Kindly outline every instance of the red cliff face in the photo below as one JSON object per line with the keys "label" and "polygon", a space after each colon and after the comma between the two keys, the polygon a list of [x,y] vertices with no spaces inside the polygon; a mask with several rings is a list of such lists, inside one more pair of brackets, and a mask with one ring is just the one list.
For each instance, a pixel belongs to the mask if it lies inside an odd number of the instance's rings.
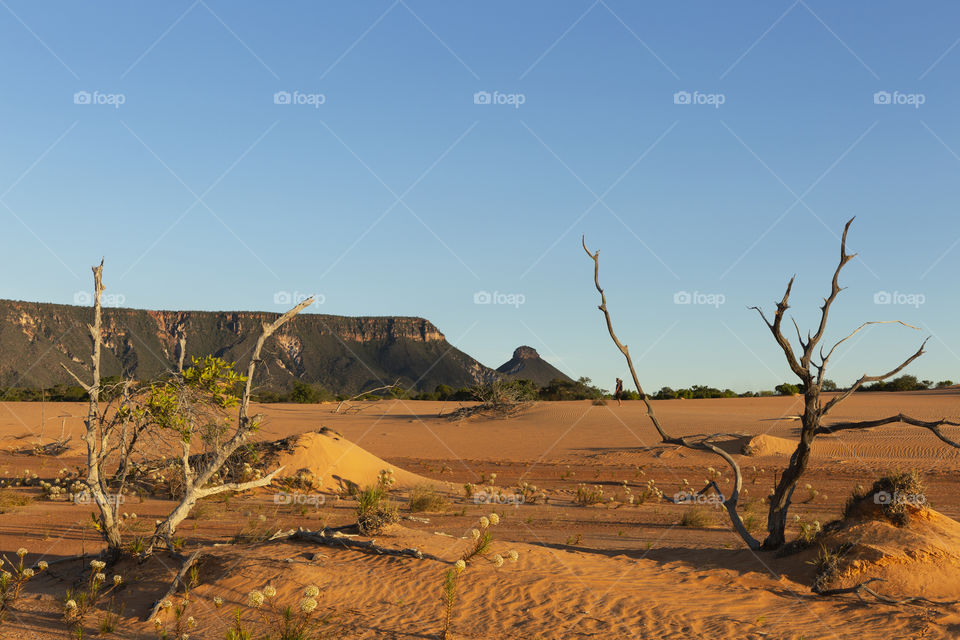
{"label": "red cliff face", "polygon": [[[268,344],[270,366],[265,367],[265,386],[288,389],[294,379],[322,385],[334,392],[368,389],[400,378],[422,390],[432,390],[438,384],[467,387],[490,376],[491,370],[447,344],[444,335],[427,319],[412,317],[352,317],[302,313],[285,326]],[[178,351],[177,335],[185,333],[187,363],[191,357],[213,354],[244,366],[263,323],[276,319],[277,313],[253,312],[154,311],[106,307],[104,311],[104,375],[123,375],[138,379],[153,379],[175,368]],[[0,386],[44,386],[71,382],[59,365],[65,363],[83,368],[89,366],[90,340],[86,324],[92,321],[92,308],[86,307],[0,300]]]}

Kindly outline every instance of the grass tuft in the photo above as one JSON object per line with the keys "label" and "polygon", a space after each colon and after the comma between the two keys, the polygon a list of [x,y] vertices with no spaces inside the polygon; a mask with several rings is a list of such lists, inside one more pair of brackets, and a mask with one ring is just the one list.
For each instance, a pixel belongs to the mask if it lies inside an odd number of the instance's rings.
{"label": "grass tuft", "polygon": [[445,497],[438,492],[432,486],[426,485],[420,485],[411,489],[408,505],[410,512],[437,512],[446,510],[448,506],[448,502]]}
{"label": "grass tuft", "polygon": [[709,513],[702,509],[697,507],[693,507],[684,511],[683,515],[679,524],[684,527],[703,528],[708,527],[713,523]]}

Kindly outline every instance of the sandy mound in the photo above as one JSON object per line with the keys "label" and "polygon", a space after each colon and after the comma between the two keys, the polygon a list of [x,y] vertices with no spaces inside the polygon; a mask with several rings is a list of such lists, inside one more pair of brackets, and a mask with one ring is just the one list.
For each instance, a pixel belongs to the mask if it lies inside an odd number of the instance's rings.
{"label": "sandy mound", "polygon": [[743,434],[726,440],[716,441],[717,445],[728,453],[755,456],[791,455],[796,448],[796,442],[782,438],[765,434],[757,435],[751,435]]}
{"label": "sandy mound", "polygon": [[362,487],[376,484],[380,472],[385,469],[393,469],[393,477],[396,481],[395,488],[407,488],[424,484],[440,484],[425,477],[399,469],[344,438],[332,430],[324,429],[318,432],[310,432],[275,442],[270,445],[274,452],[269,458],[269,468],[284,467],[276,478],[296,478],[306,486],[315,490],[333,492],[348,491],[352,485]]}
{"label": "sandy mound", "polygon": [[848,518],[827,528],[827,532],[812,549],[803,552],[815,563],[824,550],[836,554],[836,562],[823,584],[823,588],[844,588],[876,577],[884,581],[870,585],[879,592],[892,597],[921,596],[936,600],[960,600],[960,523],[928,507],[910,508],[906,524],[899,527],[884,516],[880,507],[864,502],[857,506]]}
{"label": "sandy mound", "polygon": [[796,448],[797,444],[783,438],[763,434],[756,436],[742,438],[740,442],[740,453],[751,456],[791,455]]}

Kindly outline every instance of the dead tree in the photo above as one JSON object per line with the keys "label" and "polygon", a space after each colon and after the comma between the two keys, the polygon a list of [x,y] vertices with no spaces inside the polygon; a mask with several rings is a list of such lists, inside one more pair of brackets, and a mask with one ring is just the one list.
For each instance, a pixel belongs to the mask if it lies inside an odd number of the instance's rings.
{"label": "dead tree", "polygon": [[178,373],[182,373],[183,369],[186,345],[186,335],[185,330],[182,325],[177,327],[176,332],[178,351],[178,364],[177,369]]}
{"label": "dead tree", "polygon": [[761,547],[761,543],[752,536],[744,524],[737,510],[740,495],[742,488],[742,475],[740,467],[731,455],[714,444],[714,439],[728,434],[706,434],[684,437],[675,437],[668,434],[663,428],[647,395],[640,384],[628,346],[621,342],[614,331],[611,316],[607,308],[606,297],[599,280],[599,251],[591,253],[586,246],[584,237],[582,241],[584,250],[594,263],[594,276],[595,286],[601,297],[601,303],[598,307],[604,316],[609,335],[626,360],[633,380],[641,400],[645,403],[648,417],[657,431],[662,442],[718,455],[730,466],[734,474],[734,485],[730,496],[723,497],[716,483],[712,482],[698,492],[702,493],[711,487],[721,495],[724,507],[727,511],[733,527],[750,548],[756,550]]}
{"label": "dead tree", "polygon": [[256,429],[263,416],[249,416],[249,407],[256,367],[261,361],[261,352],[265,343],[276,331],[314,301],[312,297],[303,301],[270,323],[262,322],[262,332],[258,339],[249,363],[242,396],[240,401],[237,420],[228,438],[222,441],[218,438],[214,447],[203,456],[192,456],[191,439],[188,434],[179,440],[179,463],[183,477],[183,494],[175,508],[156,527],[148,552],[159,542],[163,542],[169,549],[173,549],[173,537],[178,526],[187,516],[200,499],[226,492],[240,492],[270,484],[282,467],[262,477],[240,482],[223,482],[219,475],[231,457],[247,440]]}
{"label": "dead tree", "polygon": [[[958,422],[947,420],[923,421],[901,414],[881,419],[823,425],[822,420],[832,409],[859,389],[865,383],[885,380],[897,374],[924,353],[925,339],[917,351],[892,370],[878,375],[863,374],[848,390],[838,393],[824,403],[820,396],[828,362],[837,347],[868,325],[892,323],[907,325],[899,321],[873,321],[865,323],[837,342],[825,353],[820,343],[823,339],[831,306],[842,289],[838,283],[841,270],[856,254],[847,254],[846,241],[852,219],[846,223],[842,236],[840,260],[832,279],[831,291],[821,307],[821,318],[815,334],[803,338],[794,320],[800,350],[795,352],[791,342],[782,332],[782,325],[794,279],[790,280],[771,323],[759,307],[750,307],[759,313],[783,351],[791,370],[802,382],[804,393],[804,409],[801,419],[800,439],[769,500],[767,535],[761,544],[748,533],[735,509],[742,484],[740,467],[729,454],[712,444],[712,440],[722,435],[678,437],[670,436],[661,425],[647,396],[640,385],[627,346],[621,343],[614,332],[604,293],[599,283],[599,252],[591,253],[583,242],[584,249],[594,262],[595,285],[601,296],[600,310],[604,313],[609,334],[626,359],[635,385],[646,406],[648,416],[663,442],[714,453],[722,457],[734,471],[734,489],[723,501],[735,529],[752,549],[776,550],[784,546],[787,517],[793,493],[808,465],[813,441],[817,435],[901,423],[927,428],[946,444],[960,449],[960,443],[941,433],[942,426],[960,426]],[[813,361],[816,354],[820,362]]]}
{"label": "dead tree", "polygon": [[[782,331],[783,317],[789,306],[789,298],[795,278],[791,278],[770,322],[759,307],[750,307],[758,312],[784,353],[790,369],[802,381],[804,397],[804,409],[801,418],[800,440],[770,499],[767,528],[768,534],[763,544],[764,549],[778,549],[784,545],[787,517],[793,493],[808,465],[813,442],[816,436],[846,430],[867,428],[900,422],[929,429],[946,444],[960,448],[959,444],[943,435],[939,428],[946,425],[956,426],[960,424],[945,419],[929,422],[922,421],[900,414],[883,419],[825,425],[820,424],[831,410],[859,389],[865,383],[885,380],[898,373],[923,354],[928,338],[923,341],[918,350],[890,371],[877,375],[864,374],[848,389],[835,395],[824,403],[820,396],[828,362],[837,347],[868,325],[889,323],[906,324],[899,321],[866,322],[837,342],[826,353],[820,344],[825,332],[831,307],[840,292],[839,277],[842,270],[857,254],[847,254],[847,236],[853,217],[845,225],[842,236],[839,262],[833,274],[830,293],[820,308],[820,320],[815,333],[804,338],[794,320],[799,349],[796,353],[791,343]],[[813,361],[816,354],[820,362]]]}
{"label": "dead tree", "polygon": [[119,491],[111,492],[108,472],[104,467],[107,460],[116,449],[117,445],[111,441],[116,434],[117,421],[108,421],[100,410],[101,383],[102,313],[101,299],[104,288],[102,280],[103,259],[99,266],[92,267],[94,278],[94,321],[88,328],[92,342],[92,381],[87,384],[66,367],[61,365],[88,394],[88,413],[85,422],[84,440],[87,448],[87,476],[85,480],[88,492],[98,508],[97,526],[108,546],[108,554],[115,558],[119,555],[121,544],[121,520],[119,516]]}

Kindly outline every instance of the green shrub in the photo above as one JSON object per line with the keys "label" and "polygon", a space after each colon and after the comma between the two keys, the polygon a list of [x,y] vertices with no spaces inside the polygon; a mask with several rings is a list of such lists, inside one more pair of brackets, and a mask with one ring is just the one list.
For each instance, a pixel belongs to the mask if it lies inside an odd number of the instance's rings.
{"label": "green shrub", "polygon": [[577,493],[575,499],[576,503],[582,506],[587,506],[600,503],[603,501],[603,489],[598,485],[590,487],[584,484],[580,484],[577,489]]}
{"label": "green shrub", "polygon": [[411,489],[408,505],[410,512],[434,512],[446,510],[448,502],[444,496],[439,493],[430,485],[420,485]]}
{"label": "green shrub", "polygon": [[899,472],[883,477],[876,481],[868,491],[856,490],[847,502],[844,511],[844,517],[849,517],[857,506],[866,500],[880,506],[882,514],[898,526],[903,526],[908,523],[910,509],[921,507],[926,504],[925,494],[926,488],[918,472],[914,470],[909,472]]}
{"label": "green shrub", "polygon": [[801,392],[801,388],[796,385],[788,383],[784,383],[774,387],[777,394],[786,396],[799,394]]}
{"label": "green shrub", "polygon": [[706,511],[698,507],[694,507],[684,511],[683,515],[679,524],[684,527],[703,528],[710,526],[712,519]]}
{"label": "green shrub", "polygon": [[367,487],[357,494],[357,508],[356,506],[358,528],[363,535],[370,535],[380,533],[387,525],[396,523],[399,519],[398,509],[387,500],[387,489],[381,484],[374,487]]}

